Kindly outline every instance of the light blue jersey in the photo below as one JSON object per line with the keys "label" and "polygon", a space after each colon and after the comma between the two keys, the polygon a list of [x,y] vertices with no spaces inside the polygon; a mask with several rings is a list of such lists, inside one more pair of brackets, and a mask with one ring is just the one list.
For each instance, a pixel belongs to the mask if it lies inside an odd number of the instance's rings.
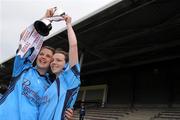
{"label": "light blue jersey", "polygon": [[67,63],[66,67],[67,66],[66,68],[53,83],[48,89],[45,93],[44,96],[49,96],[50,99],[48,104],[43,104],[40,107],[39,112],[40,110],[39,120],[64,120],[64,114],[67,108],[73,108],[74,103],[75,103],[80,86],[80,69],[79,64],[75,65],[71,69]]}
{"label": "light blue jersey", "polygon": [[42,76],[37,72],[36,67],[32,67],[32,64],[29,58],[33,51],[33,49],[29,49],[29,50],[26,55],[22,58],[20,56],[16,56],[15,58],[13,72],[13,76],[12,74],[13,79],[8,91],[6,92],[0,100],[0,120],[38,120],[39,110],[39,106],[40,106],[47,103],[49,99],[48,96],[43,96],[44,93],[49,86],[48,78],[46,74],[46,76]]}

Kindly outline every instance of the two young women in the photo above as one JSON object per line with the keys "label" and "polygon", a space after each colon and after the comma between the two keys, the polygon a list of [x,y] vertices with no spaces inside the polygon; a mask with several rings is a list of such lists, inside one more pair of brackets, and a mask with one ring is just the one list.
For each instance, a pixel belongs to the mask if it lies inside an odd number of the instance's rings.
{"label": "two young women", "polygon": [[[22,57],[17,54],[15,58],[13,71],[12,78],[12,83],[8,90],[0,100],[0,120],[11,120],[13,116],[13,120],[44,120],[43,118],[47,116],[48,118],[56,119],[64,119],[64,114],[67,119],[72,119],[72,110],[65,108],[70,108],[70,106],[61,107],[66,100],[62,100],[62,96],[69,92],[64,92],[57,90],[60,89],[60,90],[64,87],[61,87],[62,81],[56,82],[57,78],[52,84],[47,72],[49,68],[49,66],[52,61],[52,56],[54,59],[52,65],[52,69],[55,69],[55,57],[53,57],[54,51],[49,47],[42,47],[39,54],[38,54],[35,67],[32,66],[32,62],[30,58],[35,49],[32,48],[28,50],[26,54]],[[69,65],[66,66],[66,70],[62,71],[60,70],[57,75],[56,71],[55,73],[57,76],[61,76],[69,70],[68,67],[70,64],[71,69],[78,61],[78,59],[74,57],[70,57],[71,56],[76,56],[77,52],[74,54],[71,50],[77,49],[77,44],[75,45],[77,41],[71,25],[69,21],[70,21],[70,17],[64,15],[64,18],[67,24],[68,37],[70,46],[69,55]],[[71,98],[75,97],[80,83],[81,82],[77,82],[77,86],[75,84],[76,92],[68,97],[69,104],[73,104],[73,100]],[[46,13],[45,17],[49,17],[54,14],[47,15],[53,11],[50,8]],[[50,103],[55,103],[56,105],[52,107]],[[69,79],[69,77],[64,77],[64,80]],[[65,91],[69,89],[71,85],[68,86]],[[75,81],[79,81],[78,76]],[[47,114],[46,111],[50,111]],[[56,100],[56,102],[53,101]]]}

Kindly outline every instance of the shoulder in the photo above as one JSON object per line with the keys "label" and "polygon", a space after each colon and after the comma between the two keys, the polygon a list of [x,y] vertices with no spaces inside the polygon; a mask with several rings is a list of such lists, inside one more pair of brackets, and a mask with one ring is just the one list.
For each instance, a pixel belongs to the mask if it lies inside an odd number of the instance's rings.
{"label": "shoulder", "polygon": [[73,72],[75,75],[80,76],[80,67],[79,63],[75,64],[74,66],[70,67],[69,63],[67,63],[64,68],[64,72],[66,73],[67,72]]}

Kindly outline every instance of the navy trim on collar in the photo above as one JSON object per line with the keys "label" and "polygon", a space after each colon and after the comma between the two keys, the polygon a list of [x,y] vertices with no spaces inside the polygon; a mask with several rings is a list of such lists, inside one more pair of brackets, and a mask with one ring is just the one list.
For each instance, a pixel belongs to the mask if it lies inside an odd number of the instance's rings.
{"label": "navy trim on collar", "polygon": [[33,69],[37,72],[40,77],[44,77],[46,81],[50,84],[52,82],[50,81],[48,76],[49,76],[47,72],[45,75],[41,75],[37,70],[37,67],[33,67]]}

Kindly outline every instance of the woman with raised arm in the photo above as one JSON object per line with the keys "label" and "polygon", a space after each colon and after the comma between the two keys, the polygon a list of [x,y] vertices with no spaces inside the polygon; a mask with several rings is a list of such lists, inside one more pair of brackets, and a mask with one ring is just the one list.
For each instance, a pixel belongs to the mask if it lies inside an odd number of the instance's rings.
{"label": "woman with raised arm", "polygon": [[[56,79],[54,82],[48,89],[45,93],[44,96],[50,96],[49,104],[45,104],[40,107],[40,119],[47,120],[53,119],[54,120],[61,120],[68,119],[72,118],[70,112],[71,114],[72,110],[74,104],[76,100],[77,94],[79,90],[80,84],[80,68],[78,60],[78,51],[76,35],[75,34],[71,24],[71,17],[64,15],[63,17],[65,21],[67,26],[67,30],[69,47],[69,54],[68,54],[60,49],[56,50],[54,55],[53,56],[53,60],[50,65],[52,72],[56,75]],[[70,108],[72,109],[68,109],[68,108]]]}

